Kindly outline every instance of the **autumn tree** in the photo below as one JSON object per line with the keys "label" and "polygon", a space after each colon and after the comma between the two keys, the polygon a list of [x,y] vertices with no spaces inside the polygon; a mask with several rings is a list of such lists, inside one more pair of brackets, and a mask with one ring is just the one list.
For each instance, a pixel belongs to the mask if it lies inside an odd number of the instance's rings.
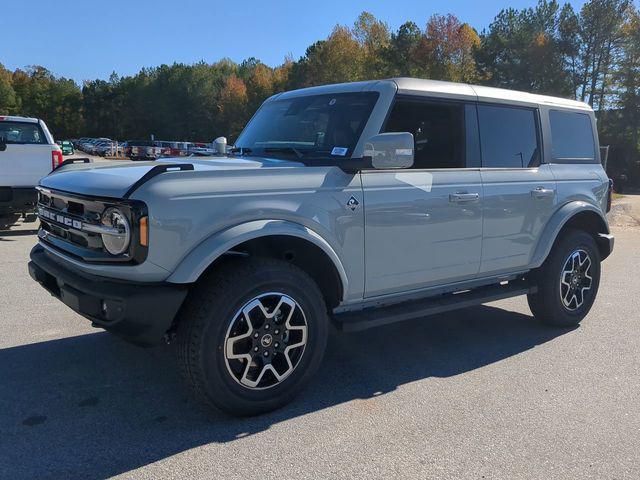
{"label": "autumn tree", "polygon": [[292,79],[291,86],[298,87],[356,81],[363,78],[363,57],[362,46],[354,37],[350,29],[343,26],[337,25],[327,39],[319,41],[308,47],[306,53],[296,64],[292,70]]}
{"label": "autumn tree", "polygon": [[12,82],[12,74],[0,63],[0,115],[8,115],[17,113],[18,106],[15,93]]}
{"label": "autumn tree", "polygon": [[225,83],[220,93],[218,104],[218,112],[220,116],[220,120],[228,127],[225,133],[231,140],[235,139],[243,128],[246,121],[248,95],[246,86],[243,80],[234,74],[226,78]]}
{"label": "autumn tree", "polygon": [[355,22],[352,31],[353,38],[357,41],[361,48],[361,70],[359,73],[362,79],[375,79],[387,76],[389,71],[388,65],[385,60],[384,53],[389,47],[391,38],[389,28],[387,24],[377,19],[370,13],[365,11],[361,13]]}
{"label": "autumn tree", "polygon": [[398,29],[398,31],[391,34],[389,45],[385,54],[385,59],[389,67],[390,75],[395,76],[419,76],[420,72],[420,67],[417,58],[417,51],[421,41],[423,33],[416,23],[409,21],[401,25]]}
{"label": "autumn tree", "polygon": [[535,7],[517,10],[510,8],[501,11],[491,24],[488,31],[483,32],[480,47],[477,51],[477,58],[481,74],[489,85],[573,97],[575,81],[566,59],[575,54],[575,44],[570,37],[575,35],[575,30],[570,27],[574,18],[569,7],[560,8],[557,1],[540,0]]}
{"label": "autumn tree", "polygon": [[422,70],[427,78],[473,83],[477,80],[477,71],[475,62],[474,51],[480,43],[480,39],[474,29],[467,24],[462,23],[458,18],[450,14],[445,16],[441,15],[433,15],[428,21],[425,33],[420,40],[416,53],[422,64]]}

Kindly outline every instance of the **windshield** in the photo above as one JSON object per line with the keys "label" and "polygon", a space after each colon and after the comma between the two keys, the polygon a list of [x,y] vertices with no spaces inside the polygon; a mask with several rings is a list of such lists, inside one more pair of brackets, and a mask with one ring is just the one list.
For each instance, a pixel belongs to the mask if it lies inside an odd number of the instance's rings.
{"label": "windshield", "polygon": [[377,100],[379,93],[373,92],[350,93],[314,95],[266,102],[258,111],[237,140],[235,147],[251,154],[277,156],[281,155],[299,157],[303,156],[344,157],[350,156]]}

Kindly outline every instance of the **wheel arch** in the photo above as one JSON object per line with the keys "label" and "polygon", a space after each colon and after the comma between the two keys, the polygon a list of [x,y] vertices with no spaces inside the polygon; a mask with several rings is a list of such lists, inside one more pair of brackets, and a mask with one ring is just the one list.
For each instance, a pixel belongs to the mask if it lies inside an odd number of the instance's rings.
{"label": "wheel arch", "polygon": [[610,232],[607,221],[600,209],[589,203],[581,201],[575,201],[566,204],[556,211],[545,228],[539,240],[531,263],[533,268],[537,268],[545,261],[553,246],[566,230],[571,228],[585,231],[593,236],[599,248],[601,259],[605,259],[611,252],[611,245],[607,238]]}
{"label": "wheel arch", "polygon": [[194,283],[207,271],[215,267],[219,262],[226,261],[239,256],[256,255],[264,257],[281,258],[292,262],[310,274],[319,285],[330,307],[334,307],[343,300],[348,286],[348,279],[345,268],[336,251],[326,239],[307,226],[286,220],[257,220],[234,226],[210,236],[187,254],[166,281],[173,283]]}

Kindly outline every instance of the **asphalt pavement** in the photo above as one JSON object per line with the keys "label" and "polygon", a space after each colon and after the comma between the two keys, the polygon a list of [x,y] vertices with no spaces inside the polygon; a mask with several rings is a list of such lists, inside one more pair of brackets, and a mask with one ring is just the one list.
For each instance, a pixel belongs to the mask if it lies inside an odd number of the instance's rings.
{"label": "asphalt pavement", "polygon": [[555,329],[540,325],[532,318],[524,297],[455,312],[351,334],[332,333],[323,367],[308,389],[289,406],[268,415],[239,420],[199,405],[190,398],[177,373],[172,345],[142,350],[94,328],[35,284],[27,274],[28,251],[35,243],[36,223],[18,223],[0,234],[0,479],[54,478],[201,479],[406,479],[640,479],[640,229],[628,224],[615,227],[616,249],[603,265],[602,287],[594,308],[579,329]]}

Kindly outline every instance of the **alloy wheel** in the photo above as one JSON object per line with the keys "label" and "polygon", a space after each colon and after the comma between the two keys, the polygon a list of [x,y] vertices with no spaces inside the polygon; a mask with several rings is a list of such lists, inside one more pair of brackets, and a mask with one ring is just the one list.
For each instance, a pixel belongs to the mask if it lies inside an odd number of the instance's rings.
{"label": "alloy wheel", "polygon": [[283,293],[271,292],[257,296],[249,301],[236,312],[225,335],[224,355],[227,368],[233,379],[242,386],[251,389],[266,389],[276,386],[286,379],[295,369],[302,358],[307,341],[307,321],[303,310],[294,299]]}
{"label": "alloy wheel", "polygon": [[592,261],[588,253],[585,250],[579,249],[574,251],[570,254],[565,262],[560,278],[560,293],[563,305],[567,309],[573,311],[578,309],[584,304],[586,296],[589,294],[593,281],[591,274]]}

